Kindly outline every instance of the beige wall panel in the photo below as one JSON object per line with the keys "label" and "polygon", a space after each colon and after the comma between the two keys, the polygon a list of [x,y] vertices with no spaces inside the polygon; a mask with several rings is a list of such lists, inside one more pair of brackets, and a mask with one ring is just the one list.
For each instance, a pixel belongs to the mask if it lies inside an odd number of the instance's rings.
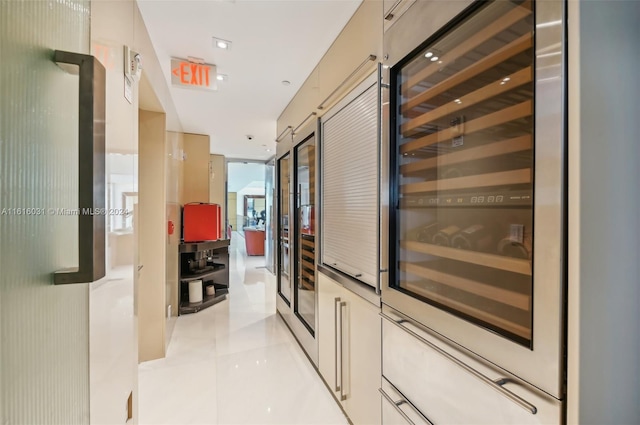
{"label": "beige wall panel", "polygon": [[227,207],[227,217],[228,223],[232,226],[233,230],[237,230],[237,193],[235,192],[228,193],[227,202],[228,202]]}
{"label": "beige wall panel", "polygon": [[198,202],[209,203],[209,197],[209,136],[185,133],[184,136],[184,151],[185,157],[183,165],[185,170],[183,172],[184,180],[182,205],[193,202]]}
{"label": "beige wall panel", "polygon": [[139,216],[139,251],[141,268],[138,291],[139,343],[139,362],[165,357],[166,258],[166,170],[165,151],[166,135],[164,114],[140,110],[139,121]]}
{"label": "beige wall panel", "polygon": [[[222,214],[225,214],[226,210],[226,198],[225,194],[226,182],[226,166],[225,157],[221,155],[210,155],[209,188],[209,202],[221,205]],[[223,239],[226,235],[225,228],[225,216],[222,219],[222,225]]]}
{"label": "beige wall panel", "polygon": [[[166,209],[167,222],[166,281],[166,290],[165,310],[169,317],[169,308],[172,316],[168,318],[166,344],[169,343],[175,321],[170,318],[177,317],[178,309],[178,266],[179,258],[178,251],[181,233],[181,203],[183,184],[183,133],[167,132],[167,139],[165,155],[166,163],[166,194],[167,198]],[[173,234],[169,236],[168,231],[169,222],[173,223]]]}
{"label": "beige wall panel", "polygon": [[[295,127],[311,113],[315,111],[320,116],[359,82],[376,69],[377,62],[381,60],[383,27],[382,20],[382,1],[374,0],[365,0],[312,72],[305,82],[278,119],[277,128],[278,135],[289,125]],[[317,110],[317,106],[333,91],[371,54],[377,55],[377,61],[371,63],[360,71],[354,78],[332,97],[323,110]]]}
{"label": "beige wall panel", "polygon": [[[105,285],[94,284],[90,285],[90,306],[91,424],[122,423],[126,416],[125,408],[129,394],[133,394],[133,421],[137,423],[138,385],[137,365],[138,361],[138,341],[135,300],[136,277],[136,242],[135,225],[133,230],[114,229],[113,223],[108,216],[108,239],[107,276],[109,283]],[[131,193],[136,190],[138,181],[137,171],[138,135],[138,82],[132,81],[132,104],[124,98],[123,45],[133,46],[135,40],[136,14],[137,7],[134,1],[122,1],[116,3],[92,2],[91,30],[92,38],[92,52],[105,67],[107,80],[106,113],[107,182],[124,183],[125,175]],[[107,207],[120,207],[121,193],[111,193],[107,197]],[[110,170],[114,154],[119,164],[118,170]],[[152,51],[145,51],[144,55],[150,57],[156,54]]]}
{"label": "beige wall panel", "polygon": [[[143,60],[143,73],[148,80],[161,106],[160,111],[166,112],[166,128],[170,131],[182,131],[182,127],[164,74],[163,68],[158,59],[152,44],[147,30],[137,5],[132,1],[126,1],[126,4],[130,4],[134,6],[133,11],[135,18],[134,35],[134,39],[130,47],[134,50],[142,54]],[[104,3],[109,7],[120,2],[109,1]],[[113,28],[110,33],[114,33]]]}

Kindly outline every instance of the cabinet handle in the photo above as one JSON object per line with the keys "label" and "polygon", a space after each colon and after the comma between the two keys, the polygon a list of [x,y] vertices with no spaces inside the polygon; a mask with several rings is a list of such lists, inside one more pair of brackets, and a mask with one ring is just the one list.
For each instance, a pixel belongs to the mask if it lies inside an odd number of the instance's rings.
{"label": "cabinet handle", "polygon": [[292,130],[292,137],[296,135],[298,130],[299,129],[311,118],[317,115],[317,113],[315,112],[311,112],[301,123]]}
{"label": "cabinet handle", "polygon": [[343,333],[344,329],[344,323],[343,308],[346,308],[347,302],[340,302],[340,322],[341,326],[340,333],[341,346],[340,355],[340,400],[344,402],[347,398],[344,387],[344,364],[343,360],[344,356],[344,337]]}
{"label": "cabinet handle", "polygon": [[357,75],[360,70],[365,67],[368,63],[377,59],[377,55],[370,54],[349,76],[345,78],[345,80],[336,87],[333,92],[328,95],[316,109],[322,110],[325,108],[325,104],[350,81],[356,75]]}
{"label": "cabinet handle", "polygon": [[[412,407],[406,399],[402,398],[396,402],[381,388],[378,389],[381,394],[395,409],[408,423],[413,425],[416,423],[402,410],[401,406],[406,405]],[[420,413],[416,412],[420,417],[420,418],[424,420],[426,425],[433,425],[433,423],[427,419]]]}
{"label": "cabinet handle", "polygon": [[394,13],[395,11],[395,9],[399,6],[402,1],[403,0],[397,0],[386,15],[384,17],[385,20],[389,21],[393,19],[394,17],[393,11]]}
{"label": "cabinet handle", "polygon": [[335,380],[335,392],[341,391],[341,387],[338,383],[338,338],[339,334],[338,319],[338,309],[340,304],[341,298],[337,296],[334,300],[334,308],[335,330],[334,336],[335,342],[334,348],[335,360],[334,376]]}
{"label": "cabinet handle", "polygon": [[281,132],[279,136],[275,139],[276,143],[278,143],[280,142],[282,138],[286,133],[291,131],[293,127],[290,125],[289,125]]}
{"label": "cabinet handle", "polygon": [[530,413],[537,414],[537,408],[516,394],[503,387],[507,380],[506,378],[500,378],[493,380],[450,354],[407,327],[405,323],[410,324],[419,328],[412,320],[403,318],[396,320],[381,312],[380,316],[411,335],[435,351],[480,380],[512,401]]}
{"label": "cabinet handle", "polygon": [[106,220],[105,205],[105,69],[94,56],[57,50],[54,53],[54,61],[65,71],[79,76],[78,164],[79,170],[78,197],[79,204],[78,227],[78,268],[67,269],[54,272],[54,284],[68,284],[93,282],[105,277],[105,224]]}

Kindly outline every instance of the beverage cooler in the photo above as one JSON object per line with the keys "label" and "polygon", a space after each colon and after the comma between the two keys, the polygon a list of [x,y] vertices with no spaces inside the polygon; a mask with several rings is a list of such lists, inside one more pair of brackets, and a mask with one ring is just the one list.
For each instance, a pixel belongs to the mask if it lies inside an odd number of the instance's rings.
{"label": "beverage cooler", "polygon": [[[565,382],[564,361],[565,231],[565,148],[564,13],[562,1],[538,1],[449,2],[417,1],[407,12],[384,30],[385,71],[384,130],[388,149],[389,183],[388,283],[383,287],[383,384],[392,387],[382,395],[412,394],[412,373],[403,363],[422,367],[407,355],[413,349],[393,350],[392,344],[411,346],[413,339],[422,342],[433,370],[421,380],[432,388],[410,400],[413,406],[427,399],[429,406],[419,412],[434,423],[561,423]],[[458,413],[446,409],[447,403],[455,399]],[[479,382],[478,392],[471,389]]]}
{"label": "beverage cooler", "polygon": [[277,287],[276,308],[314,364],[318,365],[317,325],[316,256],[315,214],[318,160],[316,153],[316,135],[318,131],[318,122],[313,113],[291,133],[289,140],[281,140],[278,145],[276,174],[278,177],[276,183],[279,198],[277,211],[278,221],[276,232],[278,236],[277,260]]}

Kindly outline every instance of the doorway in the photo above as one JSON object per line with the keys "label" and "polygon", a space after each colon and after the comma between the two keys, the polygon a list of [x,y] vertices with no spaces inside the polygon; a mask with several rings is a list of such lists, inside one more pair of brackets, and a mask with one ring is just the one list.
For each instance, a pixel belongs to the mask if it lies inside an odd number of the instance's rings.
{"label": "doorway", "polygon": [[266,216],[265,191],[265,162],[258,162],[230,160],[227,163],[227,218],[232,234],[232,238],[245,237],[245,229],[264,228],[264,221],[260,218],[263,210]]}

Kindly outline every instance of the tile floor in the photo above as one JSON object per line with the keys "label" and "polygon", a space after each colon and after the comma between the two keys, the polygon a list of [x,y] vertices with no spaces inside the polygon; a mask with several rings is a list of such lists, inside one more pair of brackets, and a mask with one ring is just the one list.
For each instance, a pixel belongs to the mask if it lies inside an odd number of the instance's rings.
{"label": "tile floor", "polygon": [[276,293],[274,276],[264,268],[264,257],[246,257],[243,238],[234,233],[230,250],[230,293],[227,300],[195,314],[180,316],[175,323],[166,358],[144,363],[139,366],[139,423],[144,425],[165,424],[348,424],[346,418],[280,317],[276,315]]}

